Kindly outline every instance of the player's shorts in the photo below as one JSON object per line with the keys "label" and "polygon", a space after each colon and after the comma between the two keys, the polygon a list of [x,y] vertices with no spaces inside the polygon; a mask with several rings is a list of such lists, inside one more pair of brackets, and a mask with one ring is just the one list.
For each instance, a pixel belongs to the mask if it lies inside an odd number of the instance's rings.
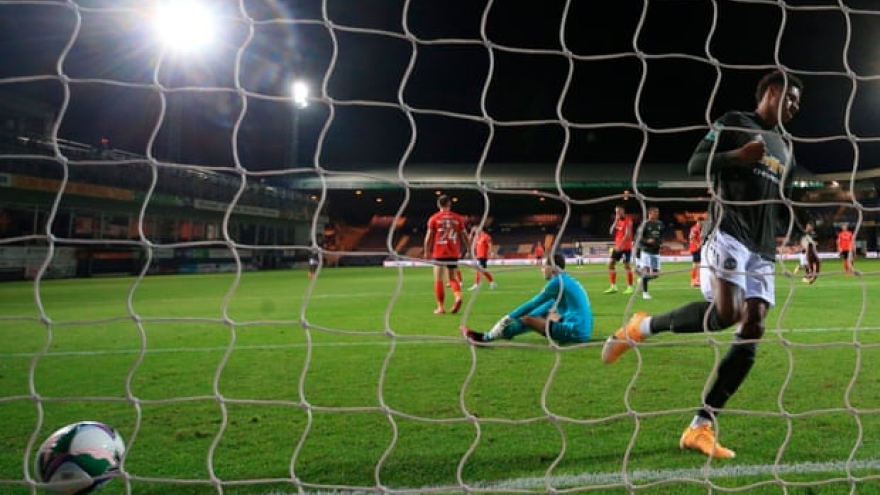
{"label": "player's shorts", "polygon": [[840,251],[839,253],[839,257],[842,259],[846,259],[852,256],[850,251]]}
{"label": "player's shorts", "polygon": [[616,262],[620,262],[622,259],[626,263],[630,262],[632,258],[632,250],[612,250],[610,257]]}
{"label": "player's shorts", "polygon": [[707,301],[713,301],[713,282],[715,278],[727,281],[743,289],[746,299],[758,298],[767,302],[771,307],[775,305],[775,269],[774,262],[763,258],[758,254],[751,251],[737,239],[722,231],[716,231],[704,245],[702,256],[704,261],[700,270],[700,283],[701,291]]}
{"label": "player's shorts", "polygon": [[444,257],[442,258],[435,258],[435,261],[438,265],[443,266],[451,270],[453,269],[457,269],[459,260],[458,258],[450,257]]}
{"label": "player's shorts", "polygon": [[798,254],[798,261],[800,266],[807,266],[808,264],[807,256],[806,252],[802,252]]}
{"label": "player's shorts", "polygon": [[692,257],[692,262],[695,263],[700,263],[701,261],[701,250],[697,250],[697,251],[691,253]]}
{"label": "player's shorts", "polygon": [[578,323],[561,320],[561,321],[549,321],[550,337],[558,343],[562,344],[573,343],[582,343],[591,341],[592,326],[587,327],[581,322]]}
{"label": "player's shorts", "polygon": [[659,254],[648,253],[643,251],[640,253],[639,262],[640,268],[649,268],[654,271],[659,271],[661,268],[661,258]]}
{"label": "player's shorts", "polygon": [[488,258],[477,258],[477,260],[478,264],[481,268],[486,269],[488,264]]}

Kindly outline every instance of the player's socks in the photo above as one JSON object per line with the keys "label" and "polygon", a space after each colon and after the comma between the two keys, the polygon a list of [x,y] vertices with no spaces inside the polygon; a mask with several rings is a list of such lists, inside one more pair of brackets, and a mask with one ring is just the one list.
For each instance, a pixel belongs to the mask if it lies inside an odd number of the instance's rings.
{"label": "player's socks", "polygon": [[654,316],[650,318],[650,334],[666,331],[671,331],[677,333],[696,333],[704,331],[704,318],[710,332],[726,329],[735,323],[722,320],[715,306],[706,301],[698,301],[687,304],[669,312]]}
{"label": "player's socks", "polygon": [[634,279],[634,275],[632,270],[628,270],[626,273],[627,285],[632,287]]}
{"label": "player's socks", "polygon": [[490,272],[486,271],[485,274],[486,279],[490,282],[490,284],[494,282],[494,279]]}
{"label": "player's socks", "polygon": [[704,402],[712,410],[702,410],[697,413],[704,418],[711,419],[713,414],[717,414],[717,411],[723,408],[727,401],[738,389],[749,373],[755,361],[757,342],[744,342],[737,336],[734,343],[722,359],[717,370],[715,381],[707,394]]}
{"label": "player's socks", "polygon": [[617,275],[616,271],[610,271],[609,273],[609,277],[610,285],[612,286],[616,286],[617,280]]}

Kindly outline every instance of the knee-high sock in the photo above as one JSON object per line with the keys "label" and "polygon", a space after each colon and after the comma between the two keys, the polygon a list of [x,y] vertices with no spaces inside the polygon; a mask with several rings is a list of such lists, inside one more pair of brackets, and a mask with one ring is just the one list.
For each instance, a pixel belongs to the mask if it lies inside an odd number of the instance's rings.
{"label": "knee-high sock", "polygon": [[649,275],[645,274],[641,279],[642,283],[642,289],[644,293],[648,293],[648,282],[651,277]]}
{"label": "knee-high sock", "polygon": [[708,408],[702,409],[698,412],[699,416],[709,419],[713,416],[709,409],[713,410],[716,415],[718,410],[723,409],[727,401],[739,388],[749,373],[755,361],[757,342],[741,342],[738,336],[736,341],[730,348],[719,365],[716,379],[706,396],[704,401]]}
{"label": "knee-high sock", "polygon": [[[704,319],[706,319],[706,330],[713,331],[722,330],[731,326],[734,322],[726,322],[719,315],[715,306],[706,301],[698,301],[687,304],[669,312],[651,317],[650,324],[651,333],[656,333],[664,331],[671,331],[675,333],[696,333],[704,331]],[[708,310],[708,318],[705,316]]]}
{"label": "knee-high sock", "polygon": [[628,286],[632,286],[633,284],[634,277],[633,272],[632,270],[627,270],[626,274],[627,284]]}

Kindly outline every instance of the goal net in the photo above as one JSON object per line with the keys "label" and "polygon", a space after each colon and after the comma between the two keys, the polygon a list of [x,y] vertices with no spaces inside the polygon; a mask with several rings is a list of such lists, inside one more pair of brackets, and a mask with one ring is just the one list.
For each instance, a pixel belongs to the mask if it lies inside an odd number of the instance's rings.
{"label": "goal net", "polygon": [[[593,2],[246,0],[108,0],[0,1],[0,112],[4,124],[0,159],[0,493],[31,495],[47,488],[33,469],[38,447],[53,430],[78,421],[100,421],[118,429],[128,448],[102,494],[475,493],[872,493],[880,490],[878,351],[876,159],[877,45],[880,11],[875,1],[744,0]],[[602,343],[638,311],[660,314],[703,297],[694,285],[688,228],[704,219],[715,192],[706,175],[688,175],[687,160],[719,116],[730,110],[753,111],[759,78],[777,68],[805,82],[798,115],[779,129],[799,163],[780,206],[796,221],[778,223],[775,306],[768,313],[754,368],[714,422],[719,443],[737,451],[733,459],[715,459],[679,446],[680,436],[701,406],[737,330],[666,335],[641,343],[612,367],[601,362]],[[562,345],[536,332],[477,346],[462,337],[461,326],[483,331],[542,290],[537,247],[566,256],[568,273],[587,289],[595,319],[592,341]],[[436,280],[423,250],[427,221],[444,193],[470,226],[492,235],[492,253],[483,269],[472,251],[460,259],[461,280]],[[609,265],[615,206],[639,225],[656,206],[663,225],[662,274],[644,286],[626,258]],[[801,224],[812,223],[823,269],[814,282],[799,264]],[[841,230],[854,233],[852,247],[840,246]]]}

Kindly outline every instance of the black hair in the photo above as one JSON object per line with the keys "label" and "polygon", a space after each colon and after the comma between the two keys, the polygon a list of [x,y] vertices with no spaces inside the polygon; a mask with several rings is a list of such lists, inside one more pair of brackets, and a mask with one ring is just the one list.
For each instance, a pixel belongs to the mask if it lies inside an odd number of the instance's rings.
{"label": "black hair", "polygon": [[441,194],[437,199],[437,203],[439,207],[447,207],[451,205],[451,200],[449,196],[445,194]]}
{"label": "black hair", "polygon": [[556,266],[558,269],[563,270],[565,269],[566,261],[564,254],[560,253],[555,253],[547,257],[547,263],[551,266]]}
{"label": "black hair", "polygon": [[762,77],[758,84],[755,95],[756,102],[760,102],[767,89],[772,86],[786,87],[786,83],[790,87],[794,87],[803,91],[804,85],[801,79],[794,75],[786,73],[780,70],[775,70]]}

